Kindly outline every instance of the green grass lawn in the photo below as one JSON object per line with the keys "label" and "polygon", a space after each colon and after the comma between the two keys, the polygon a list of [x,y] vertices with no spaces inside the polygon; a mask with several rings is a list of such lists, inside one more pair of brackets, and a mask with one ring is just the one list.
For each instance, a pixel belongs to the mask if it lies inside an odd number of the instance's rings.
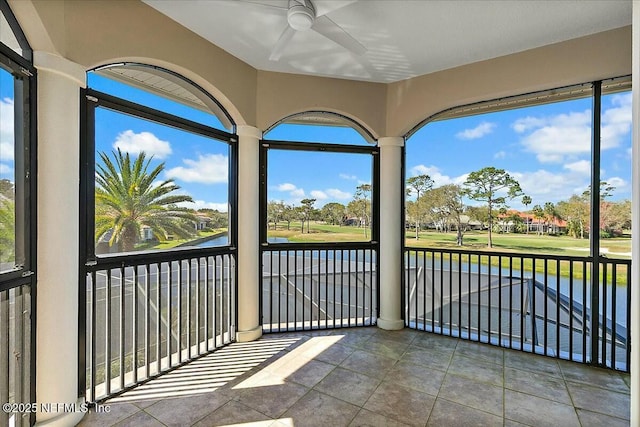
{"label": "green grass lawn", "polygon": [[[589,240],[565,236],[526,234],[511,234],[493,233],[493,251],[580,256],[588,256],[589,248]],[[288,238],[291,242],[326,242],[369,241],[370,233],[365,237],[364,228],[345,226],[339,226],[316,222],[311,222],[308,234],[306,223],[304,232],[301,231],[301,224],[297,222],[292,222],[288,230],[285,223],[279,223],[277,230],[269,228],[268,236]],[[415,233],[411,230],[407,230],[405,243],[407,247],[432,248],[443,248],[487,251],[487,231],[470,231],[465,233],[462,247],[456,246],[456,234],[431,231],[423,231],[419,233],[419,239],[415,240]],[[626,238],[601,239],[601,246],[603,254],[609,252],[609,257],[628,259],[627,253],[631,252],[631,238]]]}
{"label": "green grass lawn", "polygon": [[[465,233],[462,247],[456,246],[456,234],[431,231],[423,231],[419,233],[419,239],[415,240],[415,233],[407,229],[405,243],[406,247],[421,248],[439,248],[469,250],[484,252],[488,255],[492,252],[506,252],[513,253],[586,257],[589,253],[589,240],[565,236],[526,234],[511,234],[493,233],[493,249],[487,248],[487,231],[472,231]],[[336,226],[312,222],[309,227],[310,232],[302,232],[300,222],[292,223],[288,231],[285,223],[278,224],[277,230],[269,229],[268,236],[288,238],[292,242],[341,242],[368,241],[369,237],[365,238],[364,230],[358,227]],[[526,270],[555,275],[559,272],[561,276],[568,277],[571,273],[569,262],[559,262],[551,261],[546,264],[542,261],[535,261],[524,257],[523,266]],[[631,238],[601,239],[602,252],[607,254],[608,258],[630,259]],[[486,265],[490,263],[495,266],[509,267],[509,259],[494,257],[482,256],[480,263]],[[626,284],[626,266],[618,266],[616,283]],[[573,277],[580,280],[583,276],[582,264],[573,264]],[[514,268],[519,268],[519,258],[514,258]],[[457,262],[459,256],[455,254],[450,256],[453,262]],[[607,274],[608,281],[612,279],[611,266]],[[467,261],[468,255],[462,255],[462,263]],[[475,255],[471,261],[477,262]]]}

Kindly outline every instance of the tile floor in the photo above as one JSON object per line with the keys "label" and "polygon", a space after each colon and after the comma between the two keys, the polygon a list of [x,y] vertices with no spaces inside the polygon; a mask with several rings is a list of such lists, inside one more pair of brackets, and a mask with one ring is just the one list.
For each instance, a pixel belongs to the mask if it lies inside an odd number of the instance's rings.
{"label": "tile floor", "polygon": [[629,375],[572,363],[406,329],[392,332],[371,327],[349,329],[267,335],[254,343],[236,343],[173,371],[108,402],[109,413],[92,412],[86,415],[80,426],[296,426],[447,426],[629,426]]}

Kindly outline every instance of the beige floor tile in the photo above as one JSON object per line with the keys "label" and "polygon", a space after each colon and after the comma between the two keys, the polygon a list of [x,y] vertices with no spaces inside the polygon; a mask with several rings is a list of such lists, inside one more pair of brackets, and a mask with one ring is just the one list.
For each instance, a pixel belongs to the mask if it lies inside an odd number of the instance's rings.
{"label": "beige floor tile", "polygon": [[396,362],[396,360],[385,356],[361,350],[356,350],[340,365],[341,367],[378,378],[383,378]]}
{"label": "beige floor tile", "polygon": [[539,373],[556,377],[562,379],[563,377],[557,360],[549,357],[545,357],[540,355],[530,354],[514,350],[504,350],[504,361],[505,367],[509,367]]}
{"label": "beige floor tile", "polygon": [[630,419],[630,395],[602,389],[597,387],[593,387],[580,383],[566,382],[575,407],[578,408],[626,419]]}
{"label": "beige floor tile", "polygon": [[263,423],[269,426],[273,421],[271,418],[236,401],[231,401],[210,414],[196,423],[193,427],[214,427],[248,423]]}
{"label": "beige floor tile", "polygon": [[287,383],[268,386],[247,388],[236,398],[239,402],[247,406],[272,418],[277,418],[281,415],[305,394],[310,390],[298,384]]}
{"label": "beige floor tile", "polygon": [[440,371],[430,369],[426,369],[422,366],[400,360],[388,373],[384,380],[386,382],[393,382],[409,388],[423,392],[431,395],[436,396],[445,377],[445,373]]}
{"label": "beige floor tile", "polygon": [[114,427],[164,427],[165,425],[144,411],[140,411],[114,425]]}
{"label": "beige floor tile", "polygon": [[465,427],[474,426],[497,427],[502,427],[503,423],[502,417],[485,412],[442,399],[437,399],[433,408],[427,424],[428,427]]}
{"label": "beige floor tile", "polygon": [[380,384],[380,380],[366,375],[338,367],[328,375],[319,383],[315,387],[315,389],[324,393],[356,405],[362,406]]}
{"label": "beige floor tile", "polygon": [[525,424],[543,427],[555,427],[559,426],[568,427],[581,427],[575,410],[573,406],[559,403],[526,394],[517,392],[510,390],[505,390],[505,405],[504,414],[505,418],[517,421]]}
{"label": "beige floor tile", "polygon": [[369,411],[363,408],[357,415],[350,425],[350,427],[405,427],[408,425],[392,419],[376,413]]}
{"label": "beige floor tile", "polygon": [[449,366],[448,372],[475,380],[490,383],[494,385],[501,386],[503,385],[503,366],[477,360],[454,354],[454,355]]}
{"label": "beige floor tile", "polygon": [[409,346],[407,343],[395,341],[377,336],[374,336],[368,341],[361,346],[362,349],[397,360],[401,358]]}
{"label": "beige floor tile", "polygon": [[436,398],[430,395],[406,388],[397,384],[383,382],[377,389],[365,404],[364,408],[368,410],[409,425],[418,426],[425,426]]}
{"label": "beige floor tile", "polygon": [[442,398],[470,407],[494,414],[499,416],[503,416],[503,388],[483,382],[481,382],[448,373],[445,378],[439,392],[438,397]]}
{"label": "beige floor tile", "polygon": [[434,334],[427,332],[418,332],[415,338],[411,345],[418,346],[424,348],[428,350],[455,350],[459,341],[457,338],[447,337],[442,336]]}
{"label": "beige floor tile", "polygon": [[478,343],[460,340],[455,350],[455,355],[460,355],[469,358],[501,366],[504,361],[504,351],[502,348],[491,346],[487,344]]}
{"label": "beige floor tile", "polygon": [[605,369],[597,368],[573,362],[563,361],[559,361],[559,365],[566,380],[573,382],[581,383],[606,389],[625,393],[629,393],[629,387],[620,374],[614,371]]}
{"label": "beige floor tile", "polygon": [[619,418],[593,412],[581,409],[578,409],[577,411],[579,419],[581,423],[582,427],[629,427],[629,421],[624,419]]}
{"label": "beige floor tile", "polygon": [[80,427],[110,427],[122,420],[131,416],[140,410],[140,408],[130,403],[106,403],[105,405],[109,407],[109,412],[96,413],[93,409],[86,413],[82,420],[78,425]]}
{"label": "beige floor tile", "polygon": [[566,404],[572,404],[565,382],[561,379],[543,374],[526,371],[510,368],[505,368],[505,374],[504,378],[505,384],[505,388],[529,394],[547,399]]}
{"label": "beige floor tile", "polygon": [[448,370],[453,354],[453,349],[427,349],[413,345],[410,345],[400,360],[416,364],[426,367],[444,371]]}
{"label": "beige floor tile", "polygon": [[312,390],[293,405],[281,418],[291,418],[293,426],[300,427],[332,426],[333,427],[348,426],[354,418],[360,409],[356,406],[314,390]]}
{"label": "beige floor tile", "polygon": [[354,350],[354,348],[340,344],[339,340],[336,344],[334,344],[317,355],[314,359],[315,360],[336,365],[338,365],[344,361]]}
{"label": "beige floor tile", "polygon": [[190,425],[214,411],[229,401],[229,397],[216,393],[209,393],[200,395],[168,399],[160,401],[146,408],[145,411],[167,426],[172,427],[181,427],[185,425]]}

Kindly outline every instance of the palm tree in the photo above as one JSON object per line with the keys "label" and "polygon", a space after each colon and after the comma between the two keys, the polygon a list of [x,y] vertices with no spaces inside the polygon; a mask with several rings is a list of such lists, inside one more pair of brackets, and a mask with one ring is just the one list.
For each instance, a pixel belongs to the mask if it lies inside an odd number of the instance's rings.
{"label": "palm tree", "polygon": [[104,151],[99,153],[102,163],[97,165],[95,197],[96,209],[95,227],[96,239],[112,230],[109,246],[119,241],[123,252],[132,251],[139,239],[142,227],[147,225],[158,240],[164,240],[169,233],[183,239],[194,235],[194,214],[186,209],[177,207],[176,203],[193,202],[191,196],[180,194],[169,194],[181,188],[170,179],[157,184],[158,175],[164,170],[165,164],[161,163],[149,172],[152,157],[146,160],[146,154],[142,151],[133,162],[128,153],[124,155],[119,149],[113,155],[115,164]]}

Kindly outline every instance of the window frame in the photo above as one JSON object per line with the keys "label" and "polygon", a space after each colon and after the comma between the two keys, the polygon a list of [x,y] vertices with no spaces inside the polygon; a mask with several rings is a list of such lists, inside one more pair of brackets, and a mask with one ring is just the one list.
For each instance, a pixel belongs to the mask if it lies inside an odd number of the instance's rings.
{"label": "window frame", "polygon": [[[0,291],[29,283],[36,270],[36,204],[37,196],[35,175],[37,158],[36,154],[37,138],[36,107],[36,71],[30,61],[31,55],[26,58],[22,57],[6,45],[0,43],[0,66],[14,77],[14,148],[15,224],[15,267],[0,273]],[[23,50],[30,53],[26,40],[22,31],[16,31],[17,22],[4,1],[0,1],[0,10],[10,24]]]}
{"label": "window frame", "polygon": [[[370,146],[309,142],[297,142],[273,140],[261,140],[259,156],[260,168],[259,209],[260,213],[259,232],[259,240],[261,248],[293,246],[302,248],[306,245],[315,246],[319,245],[338,248],[354,246],[360,247],[367,244],[376,249],[379,242],[380,222],[380,152],[379,147],[371,145]],[[372,160],[371,175],[372,182],[371,201],[371,215],[372,223],[370,240],[365,241],[354,241],[344,242],[328,241],[308,243],[270,243],[267,239],[268,230],[267,215],[268,193],[268,150],[323,152],[370,155]]]}
{"label": "window frame", "polygon": [[[88,88],[80,91],[81,112],[80,217],[81,236],[80,241],[80,267],[92,265],[120,265],[125,259],[129,261],[133,258],[143,259],[148,263],[174,260],[177,251],[182,256],[190,255],[199,256],[234,249],[237,245],[237,141],[236,135],[183,118],[172,114]],[[95,255],[95,176],[96,164],[95,141],[95,110],[101,108],[158,124],[171,127],[228,144],[229,148],[229,177],[228,181],[229,229],[228,245],[208,248],[174,248],[162,250],[126,252]],[[84,272],[80,271],[80,277],[84,277]]]}

